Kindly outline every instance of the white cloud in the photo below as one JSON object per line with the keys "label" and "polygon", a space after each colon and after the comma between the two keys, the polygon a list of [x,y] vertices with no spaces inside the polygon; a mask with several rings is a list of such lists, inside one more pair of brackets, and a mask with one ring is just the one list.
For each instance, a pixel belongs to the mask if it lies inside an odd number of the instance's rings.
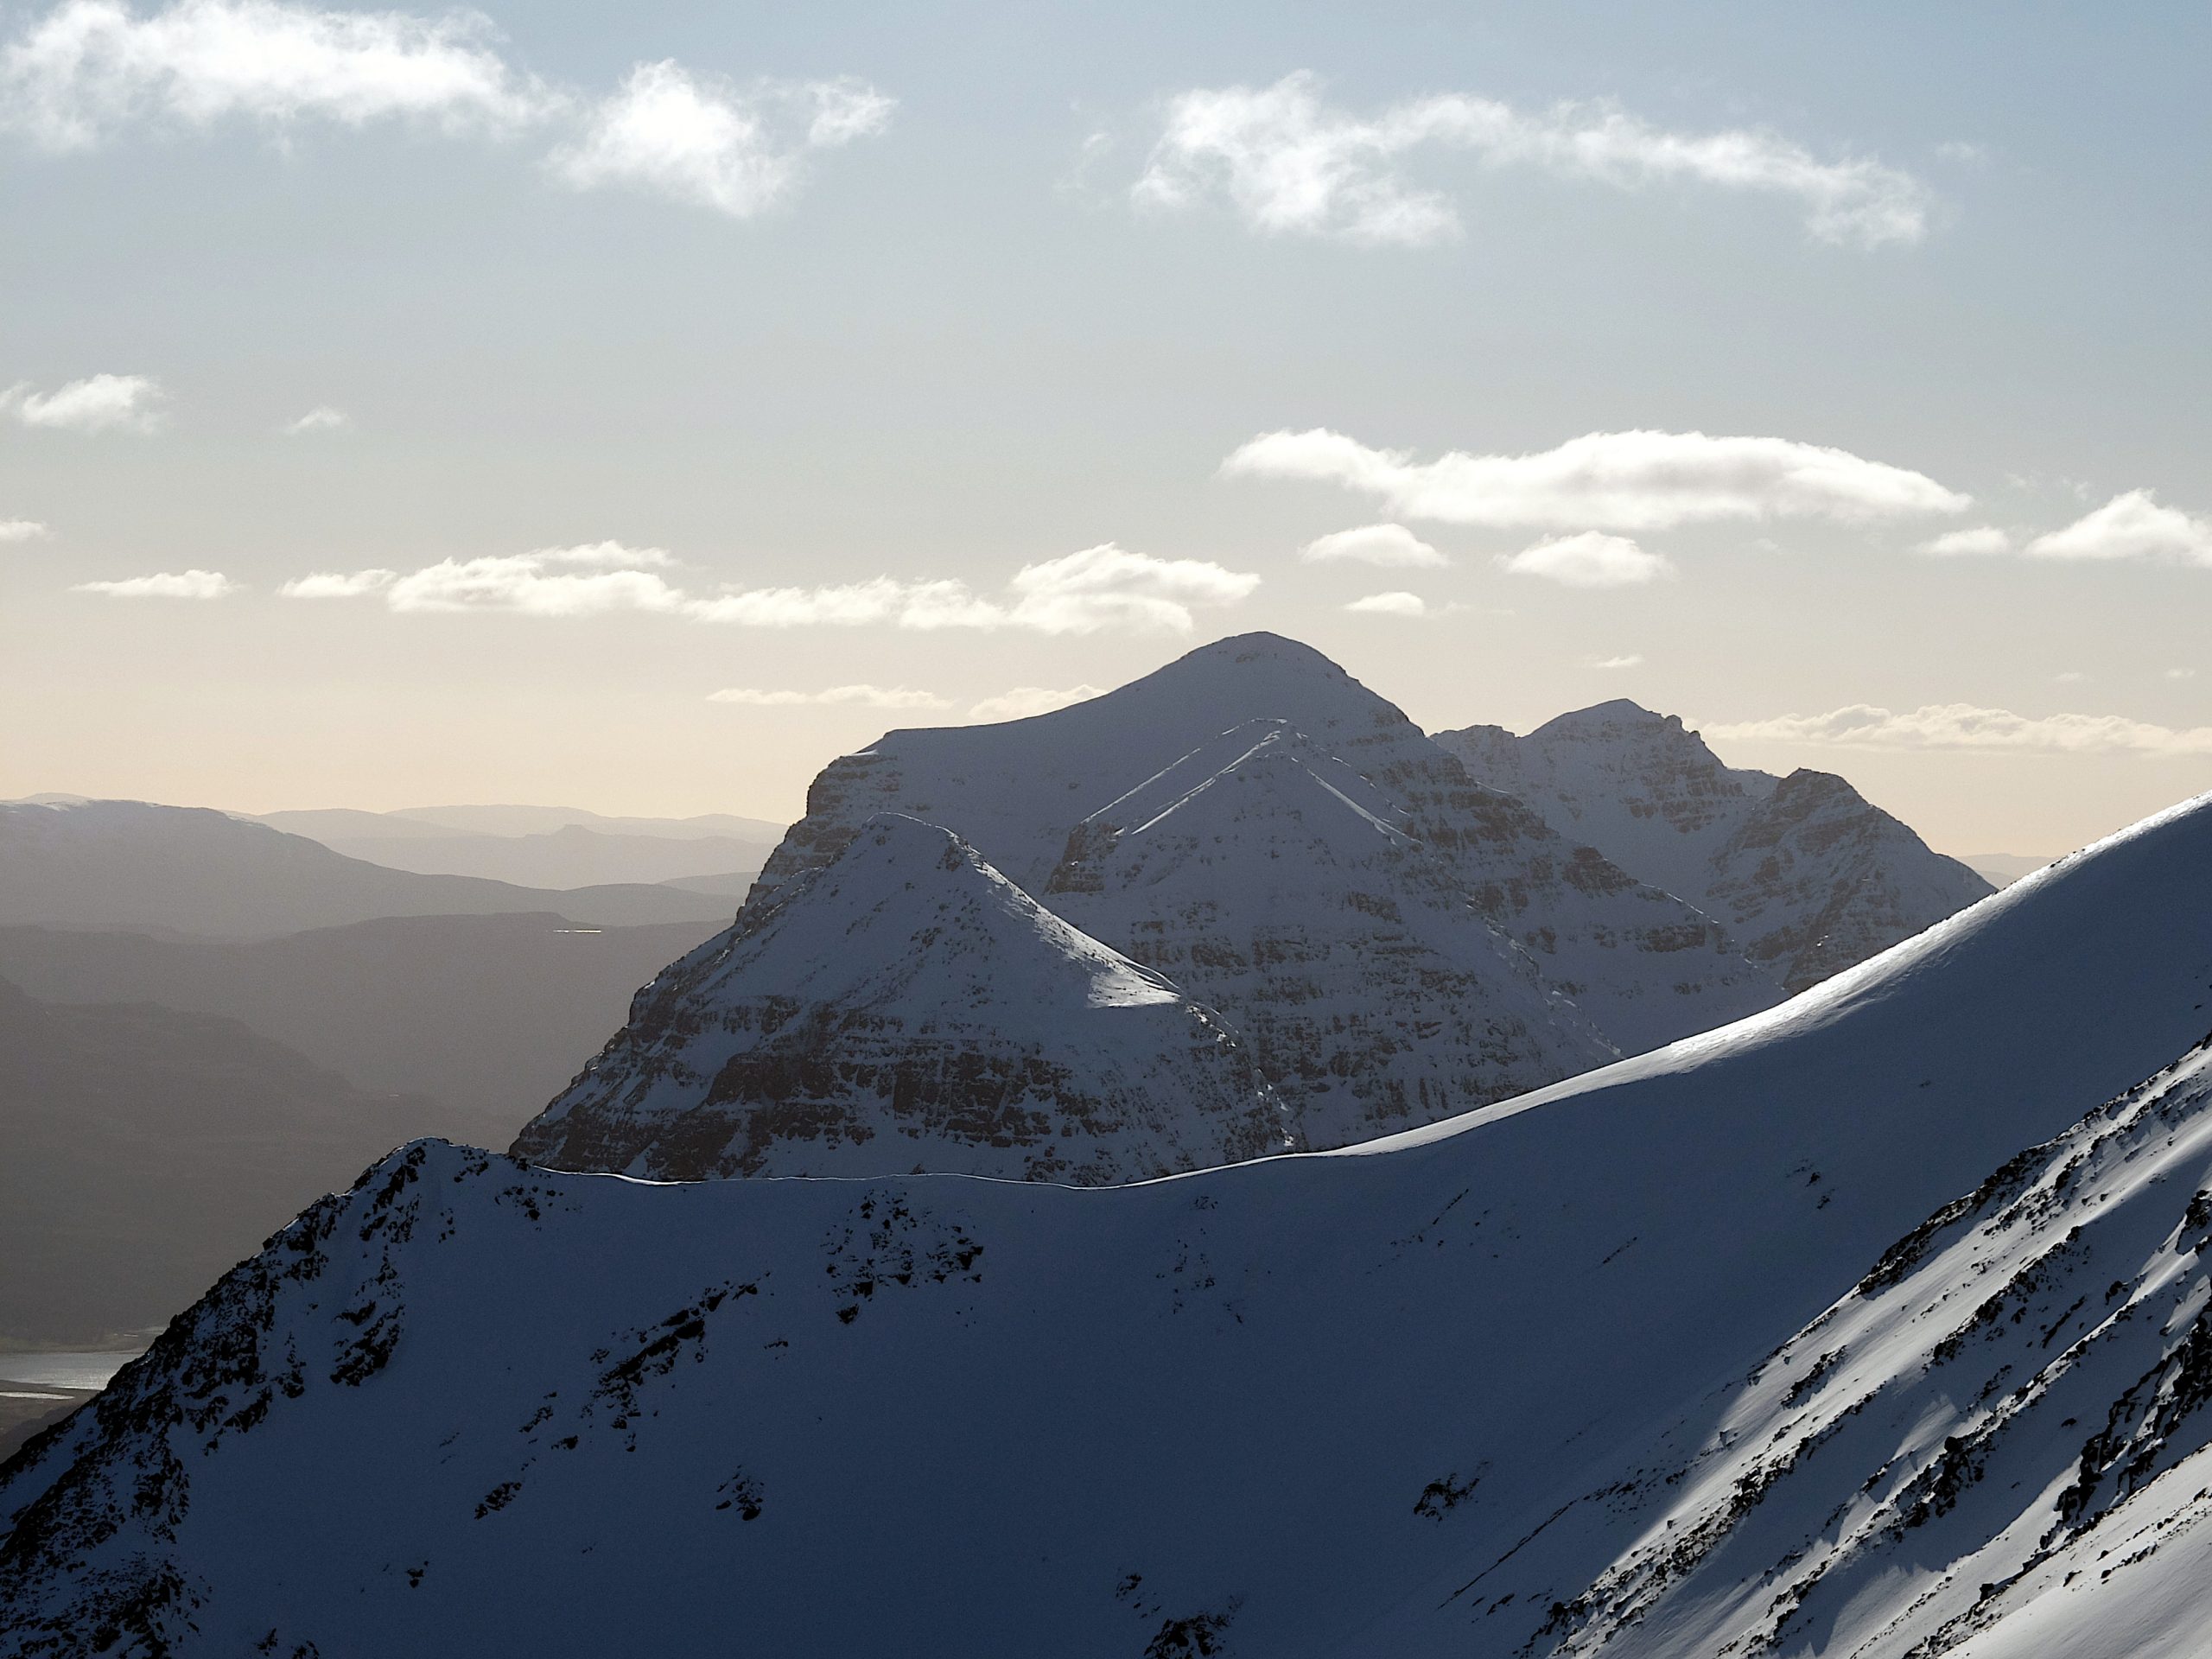
{"label": "white cloud", "polygon": [[1002,598],[980,596],[961,581],[877,578],[855,583],[728,590],[714,595],[693,595],[659,573],[675,561],[663,550],[609,543],[443,562],[396,578],[384,571],[312,575],[285,585],[293,597],[351,597],[381,590],[391,609],[402,612],[503,612],[550,617],[638,611],[756,627],[888,625],[911,630],[1014,628],[1063,635],[1124,626],[1188,632],[1195,626],[1194,609],[1230,605],[1251,594],[1262,579],[1205,561],[1162,559],[1106,544],[1020,568]]}
{"label": "white cloud", "polygon": [[2164,677],[2174,681],[2183,681],[2196,677],[2197,671],[2194,668],[2189,667],[2174,667],[2164,671]]}
{"label": "white cloud", "polygon": [[668,552],[657,547],[632,547],[616,541],[608,540],[597,543],[537,550],[527,556],[554,564],[606,569],[665,568],[677,563]]}
{"label": "white cloud", "polygon": [[2060,683],[2084,683],[2088,682],[2092,677],[2082,671],[2064,671],[2054,676],[2055,682]]}
{"label": "white cloud", "polygon": [[1361,597],[1343,607],[1346,611],[1357,613],[1415,617],[1425,614],[1427,607],[1421,596],[1407,591],[1387,591]]}
{"label": "white cloud", "polygon": [[351,419],[345,412],[329,405],[319,405],[283,427],[282,430],[287,435],[300,435],[316,432],[344,429],[351,426]]}
{"label": "white cloud", "polygon": [[89,433],[119,430],[143,433],[156,429],[162,419],[158,405],[166,397],[157,382],[145,376],[100,373],[64,385],[51,394],[38,395],[25,383],[0,391],[0,415],[10,415],[24,425]]}
{"label": "white cloud", "polygon": [[1300,558],[1312,563],[1349,561],[1385,567],[1440,567],[1450,563],[1445,555],[1395,524],[1378,524],[1325,535],[1302,547]]}
{"label": "white cloud", "polygon": [[636,65],[614,92],[600,98],[549,84],[507,62],[486,18],[471,10],[428,16],[397,10],[351,10],[265,0],[181,0],[141,16],[117,0],[66,0],[0,48],[0,130],[15,130],[50,152],[95,148],[135,128],[202,130],[239,120],[282,134],[313,120],[357,129],[382,122],[410,122],[453,134],[504,136],[534,129],[572,131],[547,157],[556,175],[579,188],[622,184],[743,218],[790,197],[803,181],[804,157],[884,130],[895,101],[855,79],[760,80],[743,89],[667,61]]}
{"label": "white cloud", "polygon": [[41,523],[25,519],[0,519],[0,543],[22,542],[42,538],[50,534],[49,528]]}
{"label": "white cloud", "polygon": [[2178,729],[2113,715],[2060,714],[2038,718],[1962,703],[1926,706],[1905,714],[1869,705],[1852,705],[1820,715],[1784,715],[1764,721],[1706,727],[1706,736],[1714,741],[1768,741],[1873,749],[1941,750],[1947,749],[2064,752],[2131,752],[2146,754],[2212,754],[2212,728]]}
{"label": "white cloud", "polygon": [[2139,489],[2124,493],[2066,527],[2035,538],[2024,550],[2031,556],[2071,561],[2107,561],[2139,558],[2212,566],[2212,519],[2158,504],[2150,491]]}
{"label": "white cloud", "polygon": [[404,575],[383,588],[391,609],[404,613],[496,611],[547,617],[575,617],[627,610],[679,613],[686,602],[683,594],[656,573],[635,568],[563,569],[563,562],[545,553],[448,560]]}
{"label": "white cloud", "polygon": [[748,688],[728,688],[709,694],[708,701],[760,707],[852,705],[886,709],[940,709],[949,706],[949,700],[933,693],[903,687],[884,688],[857,683],[810,693],[787,690],[766,690]]}
{"label": "white cloud", "polygon": [[0,52],[0,120],[57,152],[95,146],[141,123],[204,128],[233,118],[282,128],[312,117],[355,127],[382,119],[412,118],[449,129],[509,129],[544,118],[560,105],[559,96],[512,71],[487,42],[489,24],[471,12],[427,19],[402,12],[323,10],[265,0],[182,0],[141,17],[112,0],[66,0]]}
{"label": "white cloud", "polygon": [[1601,588],[1647,584],[1661,577],[1675,575],[1676,567],[1663,555],[1647,551],[1633,540],[1596,531],[1542,540],[1512,556],[1501,556],[1498,563],[1510,573],[1538,577],[1574,588]]}
{"label": "white cloud", "polygon": [[1625,654],[1597,660],[1592,664],[1596,669],[1609,671],[1624,670],[1641,665],[1645,659],[1641,654]]}
{"label": "white cloud", "polygon": [[1449,453],[1433,461],[1416,464],[1406,452],[1376,449],[1326,429],[1265,434],[1242,445],[1221,464],[1224,475],[1325,481],[1374,497],[1407,517],[1456,524],[1650,530],[1701,521],[1814,517],[1856,521],[1899,515],[1962,511],[1971,500],[1916,473],[1860,458],[1844,450],[1777,438],[1647,431],[1587,434],[1541,453],[1517,455]]}
{"label": "white cloud", "polygon": [[749,217],[789,199],[800,185],[808,151],[836,147],[887,128],[896,102],[860,82],[764,83],[748,92],[692,74],[673,61],[638,65],[614,94],[593,109],[582,139],[556,150],[550,162],[559,177],[579,190],[610,185],[630,187],[740,218]]}
{"label": "white cloud", "polygon": [[118,598],[216,599],[237,590],[238,585],[220,573],[192,569],[178,573],[161,573],[141,577],[75,584],[72,591],[95,593]]}
{"label": "white cloud", "polygon": [[1054,633],[1088,632],[1112,626],[1152,626],[1187,632],[1194,625],[1192,607],[1222,607],[1243,600],[1261,584],[1257,574],[1233,572],[1211,561],[1160,559],[1107,543],[1021,568],[1009,583],[1016,600],[1005,613],[1004,625]]}
{"label": "white cloud", "polygon": [[390,569],[371,569],[352,573],[318,573],[282,583],[278,590],[281,597],[313,600],[352,598],[383,589],[397,580],[397,573]]}
{"label": "white cloud", "polygon": [[1517,167],[1627,188],[1686,182],[1787,198],[1799,206],[1811,235],[1825,243],[1866,245],[1917,242],[1926,232],[1931,194],[1913,175],[1864,157],[1825,162],[1776,133],[1739,128],[1701,134],[1668,132],[1609,103],[1563,103],[1534,114],[1489,99],[1454,93],[1403,101],[1368,119],[1323,104],[1317,77],[1300,72],[1267,87],[1193,88],[1170,99],[1162,133],[1131,194],[1139,207],[1176,210],[1220,200],[1259,232],[1329,237],[1370,245],[1419,246],[1458,238],[1461,225],[1451,199],[1408,178],[1400,165],[1410,153],[1431,147],[1471,152],[1491,167]]}
{"label": "white cloud", "polygon": [[979,701],[968,711],[969,719],[980,721],[1009,721],[1036,715],[1104,695],[1107,689],[1084,683],[1065,690],[1035,687],[1016,687],[999,695]]}
{"label": "white cloud", "polygon": [[1981,526],[1946,532],[1920,544],[1917,550],[1925,555],[1940,557],[2005,555],[2012,550],[2012,540],[2005,531],[1993,526]]}

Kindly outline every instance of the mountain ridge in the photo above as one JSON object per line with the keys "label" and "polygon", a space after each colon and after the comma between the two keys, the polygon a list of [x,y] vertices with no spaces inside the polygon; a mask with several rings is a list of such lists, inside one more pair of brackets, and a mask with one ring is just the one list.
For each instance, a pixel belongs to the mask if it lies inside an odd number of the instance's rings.
{"label": "mountain ridge", "polygon": [[[1214,1650],[1281,1656],[1550,1653],[1588,1627],[1577,1606],[1693,1489],[1662,1478],[1721,1425],[1753,1373],[1960,1196],[2171,1064],[2204,1035],[2212,976],[2212,797],[2063,862],[1773,1011],[1525,1097],[1355,1152],[1269,1160],[1103,1192],[951,1176],[657,1185],[535,1171],[491,1155],[418,1143],[311,1211],[193,1308],[102,1397],[0,1470],[0,1588],[61,1638],[115,1614],[181,1654],[353,1642],[428,1654],[621,1644],[643,1589],[664,1645],[726,1643],[734,1597],[747,1636],[768,1649],[1097,1655]],[[1947,1484],[1942,1438],[1904,1445],[1899,1479]],[[333,1491],[309,1529],[235,1524]],[[1761,1410],[1816,1370],[1819,1349],[1757,1383]]]}

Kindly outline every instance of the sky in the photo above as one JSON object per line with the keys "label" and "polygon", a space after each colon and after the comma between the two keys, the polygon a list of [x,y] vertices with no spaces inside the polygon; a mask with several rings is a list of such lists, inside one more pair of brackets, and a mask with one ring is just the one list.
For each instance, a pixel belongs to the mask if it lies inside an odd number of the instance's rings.
{"label": "sky", "polygon": [[572,5],[374,12],[254,0],[0,4],[0,797],[64,791],[257,810],[512,799],[628,814],[795,816],[818,767],[891,727],[1006,718],[1124,682],[1216,636],[1264,627],[1309,641],[1430,729],[1485,721],[1519,728],[1618,696],[1686,717],[1733,764],[1840,771],[1946,851],[2056,854],[2212,785],[2211,275],[2212,7],[1592,5]]}

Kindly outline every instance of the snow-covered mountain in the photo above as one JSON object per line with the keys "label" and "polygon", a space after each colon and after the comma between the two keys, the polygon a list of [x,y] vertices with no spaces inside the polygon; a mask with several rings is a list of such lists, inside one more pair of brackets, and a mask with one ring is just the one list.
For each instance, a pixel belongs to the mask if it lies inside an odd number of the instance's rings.
{"label": "snow-covered mountain", "polygon": [[1753,961],[1768,966],[1789,992],[1799,991],[1942,920],[1995,889],[1967,865],[1932,851],[1907,825],[1865,800],[1843,778],[1802,768],[1786,777],[1726,766],[1681,720],[1619,699],[1560,716],[1523,737],[1492,725],[1437,733],[1435,741],[1463,761],[1474,779],[1526,800],[1559,834],[1593,847],[1636,878],[1684,898],[1721,921]]}
{"label": "snow-covered mountain", "polygon": [[1201,1001],[1236,1010],[1240,1030],[1268,1077],[1293,1108],[1305,1144],[1334,1146],[1454,1115],[1618,1058],[1574,1004],[1545,986],[1532,957],[1478,912],[1450,864],[1408,832],[1410,816],[1348,766],[1280,721],[1255,721],[1226,733],[1078,824],[1046,887],[1046,902],[1094,935],[1112,938]]}
{"label": "snow-covered mountain", "polygon": [[2175,1063],[2044,1145],[2025,1151],[1897,1242],[1855,1287],[1718,1401],[1700,1401],[1620,1498],[1641,1511],[1643,1533],[1554,1622],[1568,1653],[1831,1652],[1891,1659],[1955,1650],[1980,1655],[2203,1653],[2212,1636],[2212,1037]]}
{"label": "snow-covered mountain", "polygon": [[621,1650],[1307,1656],[1713,1652],[1702,1634],[1794,1614],[1774,1652],[1839,1654],[1901,1610],[1923,1653],[2190,1653],[2212,1615],[2202,1540],[2202,1221],[2204,1035],[2212,1011],[2212,798],[2143,824],[1762,1015],[1479,1112],[1335,1155],[1276,1159],[1105,1192],[950,1177],[652,1184],[551,1173],[430,1142],[396,1153],[226,1277],[99,1399],[0,1470],[0,1650],[457,1654]]}
{"label": "snow-covered mountain", "polygon": [[[1311,1046],[1294,1052],[1274,1040],[1269,1063],[1295,1109],[1304,1078],[1335,1078],[1330,1088],[1371,1104],[1330,1133],[1359,1135],[1555,1077],[1590,1062],[1590,1028],[1615,1052],[1634,1053],[1770,1005],[1780,996],[1770,974],[1740,957],[1717,925],[1687,903],[1626,876],[1599,853],[1562,837],[1516,798],[1470,782],[1464,768],[1390,705],[1310,647],[1263,632],[1217,641],[1104,696],[1043,715],[995,726],[899,730],[825,768],[809,791],[808,811],[769,859],[748,906],[836,855],[873,812],[893,810],[952,828],[1015,882],[1118,950],[1146,962],[1167,943],[1151,935],[1172,920],[1125,890],[1122,899],[1079,900],[1058,868],[1071,856],[1071,836],[1175,769],[1149,796],[1164,808],[1243,752],[1226,734],[1255,721],[1276,721],[1319,760],[1339,762],[1361,781],[1359,812],[1421,844],[1426,870],[1443,870],[1482,916],[1528,953],[1542,981],[1533,999],[1523,975],[1482,969],[1457,989],[1502,1000],[1461,1007],[1457,1023],[1477,1052],[1472,1073],[1426,1096],[1374,1041],[1370,1014],[1384,993],[1329,943],[1348,939],[1344,868],[1333,833],[1276,832],[1306,809],[1283,798],[1243,823],[1205,801],[1181,821],[1210,815],[1207,875],[1183,880],[1185,894],[1206,888],[1206,926],[1231,939],[1267,938],[1328,965],[1306,993],[1311,1016],[1274,1034],[1302,1033]],[[1274,982],[1225,972],[1192,989],[1238,1026],[1270,1023]],[[1580,1026],[1562,1037],[1540,1030],[1561,997],[1579,1008]],[[1335,1101],[1318,1111],[1317,1133],[1338,1116]]]}
{"label": "snow-covered mountain", "polygon": [[1211,1010],[1039,906],[949,831],[896,814],[879,814],[825,867],[804,873],[655,979],[639,997],[628,1026],[515,1141],[516,1155],[554,1166],[679,1179],[790,1173],[873,1175],[930,1168],[1100,1185],[1288,1150],[1287,1118],[1238,1040]]}

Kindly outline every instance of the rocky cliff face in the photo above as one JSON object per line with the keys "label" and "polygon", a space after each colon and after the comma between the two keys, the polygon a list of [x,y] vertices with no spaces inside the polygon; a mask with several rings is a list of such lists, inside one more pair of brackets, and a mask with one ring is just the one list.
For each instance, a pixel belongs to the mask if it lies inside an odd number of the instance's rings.
{"label": "rocky cliff face", "polygon": [[1522,798],[1561,835],[1595,848],[1624,870],[1695,905],[1725,926],[1743,950],[1792,994],[1918,932],[1995,889],[1961,863],[1933,852],[1904,823],[1867,802],[1840,777],[1801,770],[1785,780],[1755,770],[1726,767],[1682,721],[1619,700],[1560,716],[1521,738],[1498,727],[1478,726],[1437,734],[1436,741],[1461,760],[1474,778]]}
{"label": "rocky cliff face", "polygon": [[1532,957],[1479,912],[1449,863],[1406,830],[1411,816],[1345,765],[1280,721],[1237,727],[1078,824],[1044,893],[1047,903],[1091,933],[1123,941],[1129,952],[1208,1004],[1235,1010],[1238,1028],[1309,1145],[1335,1146],[1457,1114],[1618,1057],[1573,1003],[1545,984]]}
{"label": "rocky cliff face", "polygon": [[[1770,975],[1743,959],[1717,925],[1687,903],[1628,876],[1600,853],[1560,835],[1515,796],[1471,782],[1460,763],[1424,736],[1402,713],[1310,648],[1271,634],[1219,640],[1107,696],[1048,715],[993,727],[898,731],[826,768],[810,791],[808,812],[770,859],[749,905],[835,855],[871,812],[891,809],[951,827],[1027,891],[1046,898],[1076,827],[1196,753],[1214,753],[1224,734],[1255,720],[1276,720],[1301,735],[1306,749],[1340,762],[1389,808],[1389,823],[1420,845],[1491,924],[1528,952],[1548,990],[1571,1000],[1614,1051],[1635,1053],[1770,1006],[1780,995]],[[1264,918],[1217,906],[1212,919],[1234,933],[1263,922],[1279,938],[1298,930],[1300,894],[1326,887],[1333,878],[1277,849],[1235,885],[1235,904],[1265,903]],[[1536,1074],[1521,1051],[1478,1073],[1465,1090],[1491,1097]],[[1298,1069],[1338,1072],[1363,1062],[1316,1027],[1319,1046],[1298,1058]],[[1142,958],[1145,947],[1098,910],[1106,943]],[[1215,876],[1243,864],[1226,841],[1211,853]],[[1251,1012],[1223,988],[1221,1012],[1241,1025]],[[1310,925],[1323,933],[1337,925],[1318,911]]]}
{"label": "rocky cliff face", "polygon": [[2203,1597],[2206,1539],[2212,1529],[2212,1048],[2202,1046],[2050,1141],[2024,1152],[1899,1239],[1842,1299],[1758,1364],[1717,1408],[1671,1430],[1672,1452],[1639,1471],[1614,1501],[1640,1510],[1644,1535],[1555,1617],[1560,1653],[1839,1652],[1893,1659],[1910,1654],[2143,1652],[2157,1647],[2158,1624]]}
{"label": "rocky cliff face", "polygon": [[627,1027],[515,1141],[517,1154],[553,1166],[679,1179],[777,1174],[871,1175],[929,1168],[1097,1185],[1260,1156],[1290,1146],[1289,1121],[1233,1033],[1172,985],[1042,909],[949,831],[891,813],[871,818],[830,864],[791,881],[641,991]]}

